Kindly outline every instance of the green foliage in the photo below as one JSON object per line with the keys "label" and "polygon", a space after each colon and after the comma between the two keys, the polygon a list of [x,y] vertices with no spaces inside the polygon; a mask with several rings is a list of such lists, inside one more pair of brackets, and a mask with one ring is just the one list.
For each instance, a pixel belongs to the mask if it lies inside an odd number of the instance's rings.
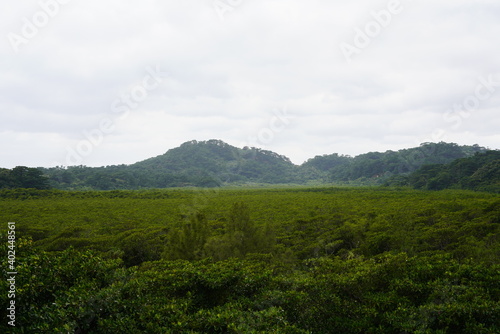
{"label": "green foliage", "polygon": [[49,189],[49,179],[44,175],[42,171],[36,168],[31,168],[23,166],[17,166],[11,170],[7,169],[0,169],[0,189],[26,188],[39,189]]}
{"label": "green foliage", "polygon": [[251,219],[248,206],[243,202],[233,204],[230,212],[228,222],[223,235],[217,235],[210,238],[205,246],[207,254],[213,258],[218,260],[227,259],[233,257],[242,257],[248,254],[257,253],[271,253],[274,248],[274,233],[268,225],[260,229]]}
{"label": "green foliage", "polygon": [[[15,300],[16,310],[15,329],[8,325],[6,320],[0,323],[0,330],[4,333],[57,333],[92,332],[105,305],[114,303],[116,299],[116,290],[113,285],[117,281],[127,278],[119,260],[104,259],[94,252],[69,249],[59,253],[48,253],[37,251],[32,248],[30,241],[20,239],[17,244],[16,279],[16,293]],[[8,281],[4,270],[1,285],[2,291],[7,291],[6,282]],[[7,305],[11,299],[7,299],[7,294],[2,293],[0,299],[1,305]],[[2,237],[2,253],[6,255],[6,240]]]}
{"label": "green foliage", "polygon": [[199,260],[208,256],[217,260],[221,260],[236,257],[242,257],[248,254],[255,253],[272,253],[274,244],[274,235],[267,224],[264,228],[259,228],[250,218],[249,208],[242,202],[233,204],[229,215],[228,222],[221,228],[211,230],[209,224],[205,215],[198,212],[193,213],[176,228],[170,232],[167,246],[163,254],[163,258],[170,260],[175,260],[179,259],[188,260]]}
{"label": "green foliage", "polygon": [[[159,260],[161,254],[165,247],[167,233],[166,229],[155,229],[151,230],[137,229],[132,230],[128,230],[117,236],[115,243],[119,253],[124,263],[127,267],[136,266],[144,262]],[[110,249],[109,252],[113,252],[113,249]]]}
{"label": "green foliage", "polygon": [[[0,191],[0,221],[15,221],[19,247],[16,251],[18,323],[17,332],[26,333],[398,333],[498,333],[500,320],[500,199],[498,194],[458,190],[430,191],[383,188],[295,188],[291,189],[224,189],[210,194],[195,189],[138,191],[68,192],[55,190],[13,189]],[[6,234],[4,227],[0,231],[0,252],[7,254]],[[11,331],[4,320],[0,325],[0,333]],[[0,288],[7,292],[7,277],[2,277]],[[8,305],[7,294],[1,294],[0,303]]]}
{"label": "green foliage", "polygon": [[[353,157],[336,154],[317,156],[299,166],[295,165],[286,157],[270,151],[252,147],[238,148],[218,140],[192,141],[184,143],[179,147],[171,149],[162,155],[129,165],[119,165],[94,168],[83,166],[57,167],[40,170],[49,177],[51,186],[58,189],[73,190],[93,190],[141,189],[179,187],[218,187],[227,185],[270,184],[345,184],[351,186],[382,184],[392,176],[406,175],[428,164],[445,164],[460,158],[468,157],[486,150],[478,145],[468,146],[461,146],[451,143],[424,143],[418,147],[396,151],[378,152],[371,152]],[[472,182],[481,183],[497,171],[496,165],[487,168],[473,178]],[[438,189],[450,179],[450,175],[443,175],[441,180],[436,180],[430,187]],[[3,180],[5,171],[0,171],[0,184],[8,182]],[[399,179],[397,183],[408,184],[407,179]]]}
{"label": "green foliage", "polygon": [[191,215],[188,220],[183,222],[180,228],[172,231],[169,236],[169,240],[167,248],[165,252],[164,257],[171,260],[181,259],[188,260],[198,260],[204,257],[205,253],[204,250],[207,240],[209,231],[208,230],[207,219],[202,213],[198,213]]}
{"label": "green foliage", "polygon": [[196,186],[201,187],[217,187],[223,184],[243,182],[278,183],[285,183],[294,181],[294,171],[297,166],[293,165],[289,159],[273,152],[254,148],[248,148],[240,149],[218,140],[190,141],[157,157],[148,159],[128,166],[124,165],[94,168],[81,166],[49,168],[43,170],[49,177],[53,186],[60,189],[95,189],[102,190],[125,189],[158,188]]}
{"label": "green foliage", "polygon": [[353,158],[345,157],[339,157],[336,155],[317,157],[309,161],[310,164],[322,164],[319,166],[324,166],[324,162],[327,158],[332,161],[331,166],[328,170],[330,176],[330,180],[334,182],[343,181],[347,181],[362,180],[366,183],[371,183],[380,184],[390,176],[403,174],[412,172],[427,164],[438,164],[449,163],[456,159],[463,158],[485,149],[476,145],[472,146],[458,146],[457,144],[440,142],[441,143],[423,143],[419,147],[394,151],[388,151],[383,153],[373,152],[359,155]]}
{"label": "green foliage", "polygon": [[488,151],[481,153],[477,153],[471,157],[456,160],[448,164],[432,165],[422,166],[420,169],[405,177],[401,177],[393,178],[387,181],[387,185],[394,185],[399,186],[403,185],[410,186],[417,189],[440,190],[448,188],[453,188],[495,192],[500,194],[500,151]]}
{"label": "green foliage", "polygon": [[[18,329],[23,332],[49,333],[60,332],[113,333],[124,331],[128,333],[242,333],[403,333],[497,333],[500,329],[500,265],[486,266],[469,261],[459,262],[445,255],[428,257],[410,257],[404,254],[345,260],[338,257],[324,257],[304,261],[301,268],[285,272],[266,261],[247,259],[219,261],[162,261],[145,263],[138,268],[123,269],[118,261],[102,258],[93,253],[69,250],[61,253],[25,252],[19,274],[20,283],[16,300],[19,307]],[[0,329],[7,330],[6,324],[2,322]]]}

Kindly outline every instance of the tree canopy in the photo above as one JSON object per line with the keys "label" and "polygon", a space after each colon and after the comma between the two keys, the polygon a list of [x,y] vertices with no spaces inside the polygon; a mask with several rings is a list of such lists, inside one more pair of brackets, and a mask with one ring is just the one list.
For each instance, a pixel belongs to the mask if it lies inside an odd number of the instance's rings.
{"label": "tree canopy", "polygon": [[[422,167],[432,164],[446,164],[487,150],[477,145],[469,146],[461,146],[451,143],[424,143],[418,147],[396,151],[378,152],[371,152],[352,157],[335,153],[312,158],[300,165],[295,165],[286,157],[274,152],[257,148],[237,148],[218,140],[190,141],[168,151],[162,155],[129,165],[117,165],[98,167],[75,166],[48,168],[39,168],[17,167],[12,170],[0,170],[0,187],[7,188],[34,187],[40,189],[50,187],[66,190],[102,190],[189,187],[218,187],[228,185],[236,185],[261,184],[265,185],[284,184],[335,184],[358,185],[380,185],[390,179],[391,184],[397,183],[414,186],[424,182],[427,189],[441,189],[449,186],[449,178],[445,172],[430,185],[423,181],[408,181],[407,175],[423,168],[422,173],[428,173],[430,167]],[[491,166],[485,167],[469,181],[468,189],[491,189],[480,185],[487,183],[495,174],[495,162]],[[467,170],[477,168],[470,161],[468,166],[461,164],[460,168]]]}
{"label": "tree canopy", "polygon": [[0,189],[26,188],[41,189],[49,189],[49,179],[44,174],[42,170],[35,168],[31,168],[23,166],[17,166],[11,170],[7,169],[0,169]]}

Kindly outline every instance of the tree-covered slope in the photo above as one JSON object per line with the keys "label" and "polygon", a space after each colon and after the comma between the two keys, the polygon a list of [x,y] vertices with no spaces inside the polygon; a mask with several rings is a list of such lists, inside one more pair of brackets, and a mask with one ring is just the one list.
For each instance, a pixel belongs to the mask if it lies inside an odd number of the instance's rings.
{"label": "tree-covered slope", "polygon": [[351,181],[363,179],[372,179],[380,182],[393,175],[409,173],[414,171],[424,165],[431,164],[446,164],[460,158],[464,158],[485,150],[485,149],[477,145],[469,146],[460,146],[454,143],[423,143],[419,147],[404,149],[397,151],[375,152],[371,152],[359,155],[355,157],[341,156],[337,154],[318,156],[305,162],[302,167],[313,168],[327,174],[330,182],[347,181]]}
{"label": "tree-covered slope", "polygon": [[246,147],[242,149],[232,146],[220,140],[211,140],[207,141],[192,141],[184,143],[180,147],[169,150],[165,154],[131,165],[130,169],[146,171],[152,173],[159,171],[166,170],[176,173],[187,174],[204,174],[214,179],[218,184],[231,182],[244,181],[271,183],[282,183],[294,181],[293,172],[296,166],[286,157],[270,151]]}
{"label": "tree-covered slope", "polygon": [[482,153],[478,153],[471,157],[458,159],[448,164],[434,164],[426,165],[409,175],[394,177],[387,182],[388,185],[398,185],[409,186],[420,189],[438,190],[448,188],[455,188],[496,192],[500,192],[500,151],[491,150]]}
{"label": "tree-covered slope", "polygon": [[243,183],[252,182],[269,184],[299,182],[296,176],[297,167],[286,157],[273,152],[256,148],[237,148],[219,140],[209,140],[207,141],[193,141],[187,142],[176,148],[168,150],[165,154],[130,165],[120,165],[94,168],[82,166],[42,169],[44,173],[48,175],[54,188],[65,189],[97,189],[101,190],[122,189],[157,188],[193,186],[204,187],[212,187],[230,183]]}
{"label": "tree-covered slope", "polygon": [[[84,166],[78,166],[37,169],[49,178],[51,187],[61,189],[73,189],[102,190],[181,187],[189,186],[204,187],[213,187],[228,185],[256,183],[261,184],[324,184],[328,183],[358,185],[367,185],[382,184],[395,175],[407,175],[426,165],[433,164],[446,164],[461,158],[465,158],[486,150],[478,145],[462,146],[452,143],[425,143],[417,147],[397,151],[371,152],[352,157],[345,155],[333,154],[313,157],[299,166],[295,165],[286,157],[274,152],[251,147],[237,148],[219,140],[187,142],[160,155],[131,165],[119,165],[93,168]],[[484,184],[495,170],[495,166],[490,166],[479,172],[470,182],[480,184]],[[20,187],[3,176],[10,173],[4,169],[0,174],[0,188]],[[468,189],[475,188],[469,185]]]}

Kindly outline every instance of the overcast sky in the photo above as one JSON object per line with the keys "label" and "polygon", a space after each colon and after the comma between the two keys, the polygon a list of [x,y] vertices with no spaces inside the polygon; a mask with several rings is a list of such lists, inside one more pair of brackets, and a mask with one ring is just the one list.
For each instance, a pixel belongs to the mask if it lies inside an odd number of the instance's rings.
{"label": "overcast sky", "polygon": [[254,146],[284,154],[297,164],[317,155],[336,153],[354,155],[374,151],[396,150],[416,146],[423,142],[443,141],[500,148],[500,2],[496,0],[383,1],[279,0],[107,0],[2,1],[0,14],[0,167],[75,165],[97,166],[132,163],[162,154],[186,141],[220,139],[234,146]]}

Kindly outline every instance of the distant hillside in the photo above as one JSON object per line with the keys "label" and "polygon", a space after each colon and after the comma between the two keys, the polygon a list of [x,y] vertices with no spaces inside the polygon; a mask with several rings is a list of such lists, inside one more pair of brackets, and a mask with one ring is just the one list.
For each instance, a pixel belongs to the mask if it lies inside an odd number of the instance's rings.
{"label": "distant hillside", "polygon": [[438,190],[448,188],[468,189],[473,190],[488,191],[500,193],[500,151],[489,151],[478,153],[471,157],[455,160],[448,164],[433,164],[424,166],[418,170],[406,176],[395,176],[387,181],[387,185],[408,186],[419,189]]}
{"label": "distant hillside", "polygon": [[297,167],[286,157],[270,151],[246,147],[240,149],[219,140],[210,140],[208,141],[192,141],[184,143],[180,147],[169,150],[165,154],[136,163],[130,166],[132,170],[145,172],[154,174],[166,170],[176,175],[190,176],[195,175],[204,175],[218,185],[225,183],[243,182],[280,183],[285,183],[297,181],[293,175]]}
{"label": "distant hillside", "polygon": [[[418,147],[396,151],[372,152],[352,157],[344,155],[334,154],[313,157],[299,166],[295,165],[286,157],[274,152],[250,147],[238,148],[219,140],[187,142],[176,148],[171,149],[162,155],[129,165],[119,165],[95,168],[82,166],[48,168],[38,168],[48,178],[51,187],[61,189],[94,189],[101,190],[157,188],[194,186],[201,187],[216,187],[225,185],[266,184],[331,184],[368,185],[381,184],[397,175],[405,176],[428,164],[447,164],[457,159],[465,158],[487,150],[477,145],[469,146],[461,146],[451,143],[424,143]],[[18,186],[12,180],[3,182],[0,174],[0,188],[12,188]],[[482,178],[489,178],[489,171],[482,171]],[[2,175],[8,175],[8,170],[4,170]]]}
{"label": "distant hillside", "polygon": [[456,144],[440,142],[441,143],[423,143],[418,147],[396,151],[387,151],[383,153],[377,152],[371,152],[354,157],[344,156],[340,156],[337,154],[318,156],[309,160],[303,164],[303,168],[312,168],[323,173],[326,178],[329,182],[350,181],[360,180],[376,182],[379,183],[394,175],[410,173],[415,171],[424,165],[431,164],[444,164],[449,163],[457,159],[467,157],[479,152],[484,152],[486,149],[477,145],[469,146],[460,146]]}
{"label": "distant hillside", "polygon": [[44,173],[49,176],[53,187],[63,189],[98,189],[102,190],[179,187],[193,186],[202,187],[217,187],[225,184],[244,183],[265,183],[272,184],[297,182],[296,172],[299,167],[294,165],[288,158],[273,152],[255,148],[237,148],[219,140],[210,140],[206,141],[192,141],[184,143],[179,147],[168,150],[165,154],[130,165],[111,166],[95,168],[80,166],[64,168],[57,168],[43,169]]}

